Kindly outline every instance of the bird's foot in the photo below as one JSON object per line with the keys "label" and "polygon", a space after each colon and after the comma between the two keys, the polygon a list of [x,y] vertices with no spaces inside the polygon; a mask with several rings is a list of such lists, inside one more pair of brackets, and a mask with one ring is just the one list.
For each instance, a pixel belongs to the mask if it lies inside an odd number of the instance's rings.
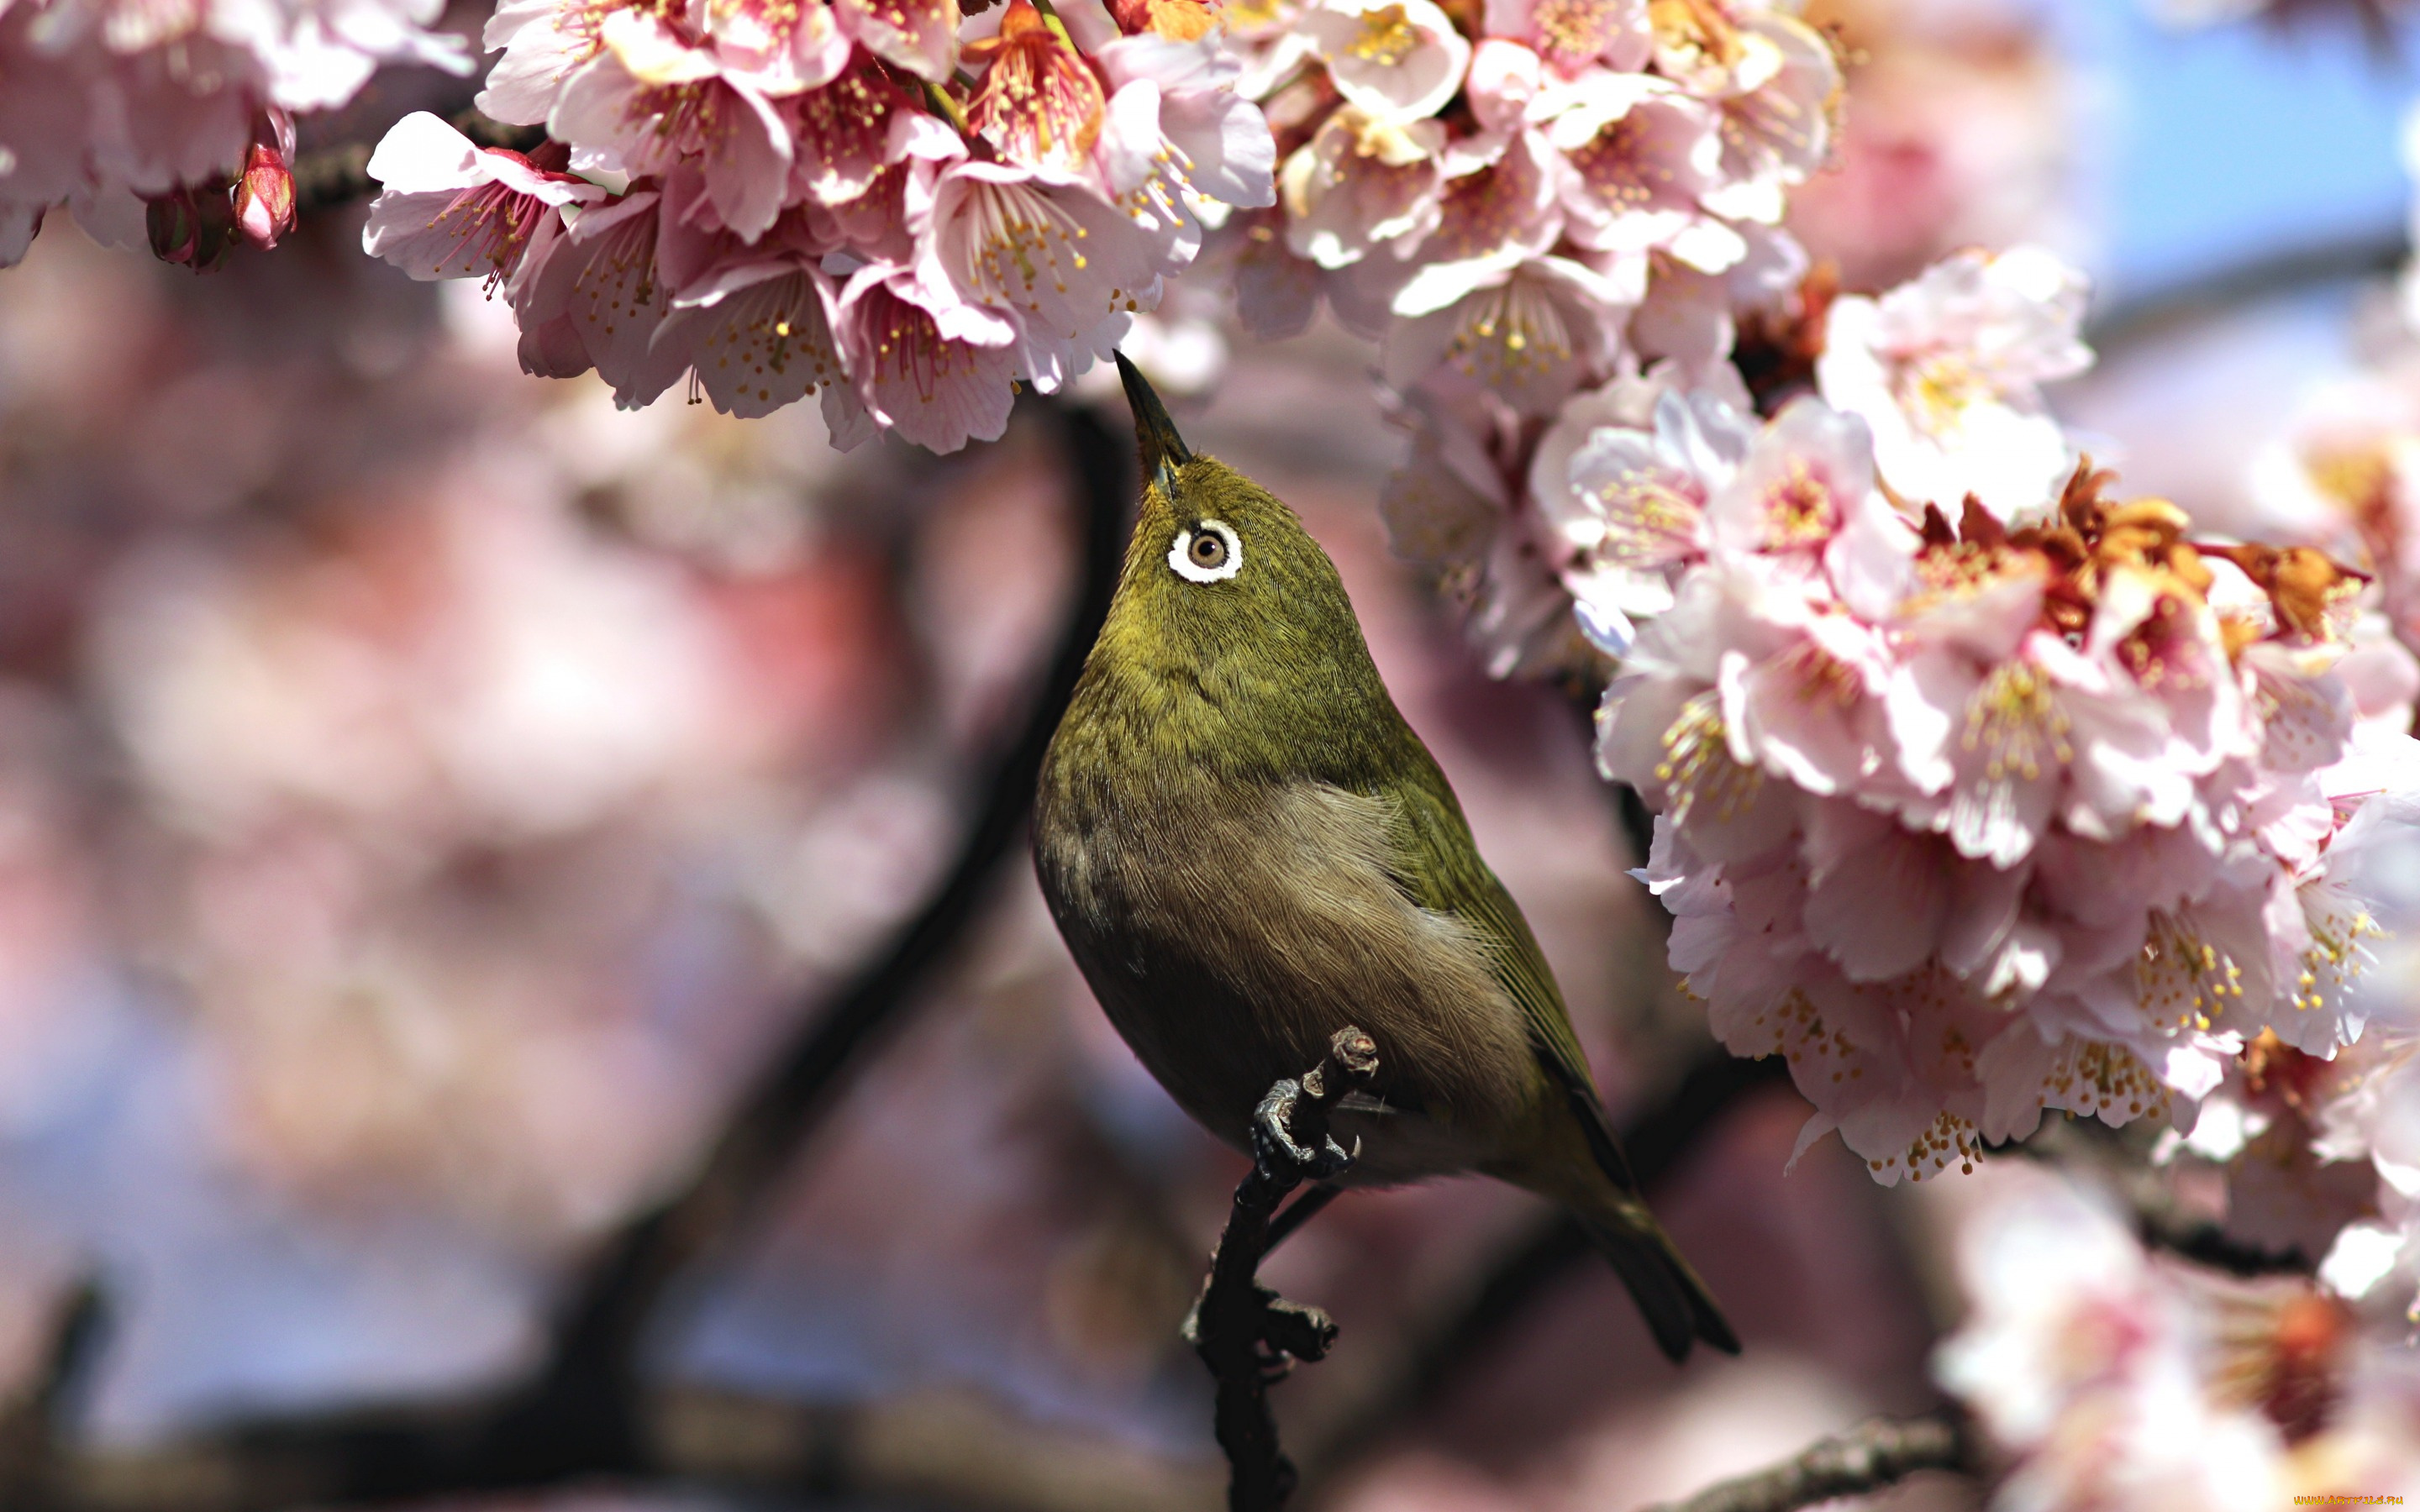
{"label": "bird's foot", "polygon": [[1323,1128],[1311,1135],[1315,1143],[1308,1146],[1296,1139],[1293,1127],[1296,1112],[1305,1100],[1302,1083],[1290,1077],[1276,1082],[1255,1109],[1251,1126],[1251,1143],[1256,1165],[1264,1177],[1289,1187],[1303,1181],[1330,1181],[1349,1167],[1358,1153],[1358,1143],[1349,1151]]}

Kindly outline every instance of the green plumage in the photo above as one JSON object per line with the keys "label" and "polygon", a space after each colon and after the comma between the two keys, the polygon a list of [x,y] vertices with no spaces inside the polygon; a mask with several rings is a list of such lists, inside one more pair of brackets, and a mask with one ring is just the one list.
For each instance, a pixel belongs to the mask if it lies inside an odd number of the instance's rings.
{"label": "green plumage", "polygon": [[1036,867],[1055,918],[1105,1010],[1144,1063],[1187,1110],[1227,1141],[1247,1149],[1252,1110],[1272,1083],[1317,1064],[1333,1031],[1355,1023],[1375,1037],[1382,1065],[1373,1098],[1339,1115],[1339,1136],[1363,1142],[1349,1184],[1382,1184],[1475,1168],[1568,1205],[1608,1254],[1667,1352],[1679,1359],[1695,1338],[1736,1350],[1719,1312],[1638,1199],[1594,1090],[1552,975],[1518,908],[1479,855],[1449,783],[1383,687],[1335,567],[1284,503],[1220,462],[1188,455],[1140,378],[1126,369],[1151,476],[1109,616],[1047,758],[1036,809]]}

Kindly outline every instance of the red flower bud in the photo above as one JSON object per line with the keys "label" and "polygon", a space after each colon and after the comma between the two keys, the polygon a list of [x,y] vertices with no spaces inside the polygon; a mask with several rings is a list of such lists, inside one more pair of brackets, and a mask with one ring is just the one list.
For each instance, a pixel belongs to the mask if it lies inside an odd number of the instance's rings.
{"label": "red flower bud", "polygon": [[294,180],[286,161],[277,147],[256,142],[251,148],[247,163],[233,191],[232,213],[244,238],[262,249],[274,248],[279,237],[296,224]]}

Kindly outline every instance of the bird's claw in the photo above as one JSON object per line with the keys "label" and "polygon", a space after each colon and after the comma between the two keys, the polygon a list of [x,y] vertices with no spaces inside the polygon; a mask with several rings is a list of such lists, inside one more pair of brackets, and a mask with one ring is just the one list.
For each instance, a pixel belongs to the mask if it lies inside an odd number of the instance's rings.
{"label": "bird's claw", "polygon": [[1322,1134],[1316,1149],[1296,1141],[1291,1127],[1294,1114],[1304,1093],[1300,1082],[1288,1078],[1278,1081],[1256,1107],[1251,1127],[1251,1143],[1256,1165],[1268,1176],[1288,1175],[1299,1180],[1322,1181],[1333,1179],[1350,1166],[1358,1149],[1347,1150],[1330,1134]]}

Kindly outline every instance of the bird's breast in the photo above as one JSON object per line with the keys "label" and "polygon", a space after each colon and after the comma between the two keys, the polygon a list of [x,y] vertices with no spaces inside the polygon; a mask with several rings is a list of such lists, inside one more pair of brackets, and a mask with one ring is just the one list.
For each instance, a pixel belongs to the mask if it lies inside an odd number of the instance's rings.
{"label": "bird's breast", "polygon": [[1119,786],[1048,780],[1036,825],[1037,869],[1055,918],[1100,1002],[1137,1056],[1191,1115],[1232,1143],[1244,1144],[1252,1110],[1272,1083],[1315,1066],[1336,1029],[1357,1024],[1378,1040],[1382,1068],[1374,1091],[1390,1111],[1352,1120],[1365,1137],[1364,1177],[1397,1180],[1481,1163],[1536,1096],[1536,1075],[1520,1013],[1493,975],[1484,945],[1459,918],[1419,908],[1398,886],[1392,802],[1311,780],[1240,785],[1167,779]]}

